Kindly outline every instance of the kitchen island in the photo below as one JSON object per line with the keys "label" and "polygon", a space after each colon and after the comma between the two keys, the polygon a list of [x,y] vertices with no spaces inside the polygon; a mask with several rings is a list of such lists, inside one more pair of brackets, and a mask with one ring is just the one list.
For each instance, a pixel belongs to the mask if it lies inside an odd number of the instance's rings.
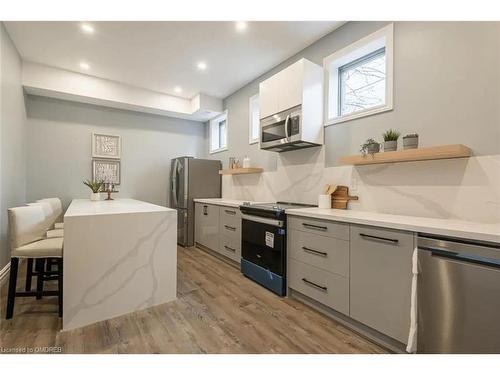
{"label": "kitchen island", "polygon": [[176,296],[177,244],[177,215],[175,210],[132,199],[120,199],[94,202],[84,199],[74,199],[64,215],[64,253],[63,330],[69,330],[174,300]]}

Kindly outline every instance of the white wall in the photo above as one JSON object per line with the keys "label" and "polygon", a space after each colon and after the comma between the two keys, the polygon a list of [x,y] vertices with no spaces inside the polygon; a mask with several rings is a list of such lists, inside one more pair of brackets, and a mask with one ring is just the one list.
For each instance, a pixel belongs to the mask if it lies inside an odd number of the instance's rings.
{"label": "white wall", "polygon": [[57,196],[61,198],[66,206],[74,198],[88,198],[90,190],[82,184],[83,180],[91,178],[91,131],[120,135],[122,139],[122,151],[121,168],[122,184],[118,187],[121,197],[130,197],[162,205],[167,205],[168,189],[168,178],[171,159],[182,155],[201,156],[205,153],[204,127],[202,123],[166,117],[40,97],[28,95],[27,100],[28,159],[27,178],[27,199],[31,201],[44,197]]}
{"label": "white wall", "polygon": [[0,23],[1,44],[0,48],[1,60],[1,97],[0,146],[0,269],[10,261],[10,250],[8,242],[7,208],[24,204],[26,196],[26,164],[25,141],[26,137],[25,124],[26,114],[25,110],[23,92],[21,84],[21,62],[20,57],[4,27],[3,23]]}

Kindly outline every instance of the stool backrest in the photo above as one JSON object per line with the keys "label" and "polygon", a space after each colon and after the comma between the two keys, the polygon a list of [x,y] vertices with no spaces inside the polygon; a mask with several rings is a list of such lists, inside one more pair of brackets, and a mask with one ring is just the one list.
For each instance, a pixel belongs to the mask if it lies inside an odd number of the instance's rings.
{"label": "stool backrest", "polygon": [[42,207],[45,217],[45,226],[46,230],[48,230],[53,227],[56,217],[55,218],[55,213],[51,204],[43,200],[43,202],[28,203],[27,205],[30,206],[38,206]]}
{"label": "stool backrest", "polygon": [[35,201],[38,203],[44,202],[49,203],[52,207],[53,211],[53,223],[60,220],[63,213],[62,207],[62,203],[60,199],[56,197],[57,198],[48,198],[42,199]]}
{"label": "stool backrest", "polygon": [[44,238],[46,229],[45,226],[45,215],[42,206],[24,206],[22,207],[8,208],[9,230],[11,249],[15,249],[24,245],[40,240]]}

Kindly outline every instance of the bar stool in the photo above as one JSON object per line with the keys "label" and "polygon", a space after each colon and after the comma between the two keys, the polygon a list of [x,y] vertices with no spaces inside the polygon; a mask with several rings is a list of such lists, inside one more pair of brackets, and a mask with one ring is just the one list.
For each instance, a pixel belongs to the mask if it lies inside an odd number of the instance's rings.
{"label": "bar stool", "polygon": [[[6,319],[11,319],[13,315],[15,300],[16,297],[26,297],[33,296],[40,298],[43,296],[58,296],[59,302],[59,316],[62,317],[63,281],[63,264],[62,260],[63,248],[63,238],[45,238],[45,215],[41,206],[25,206],[8,209],[9,230],[11,249],[11,264],[8,293],[6,315]],[[47,272],[45,269],[38,267],[37,274],[37,291],[28,291],[20,292],[16,291],[19,260],[23,258],[36,259],[39,263],[49,259],[57,259],[58,272]],[[43,281],[57,277],[58,283],[58,289],[54,291],[43,291]]]}

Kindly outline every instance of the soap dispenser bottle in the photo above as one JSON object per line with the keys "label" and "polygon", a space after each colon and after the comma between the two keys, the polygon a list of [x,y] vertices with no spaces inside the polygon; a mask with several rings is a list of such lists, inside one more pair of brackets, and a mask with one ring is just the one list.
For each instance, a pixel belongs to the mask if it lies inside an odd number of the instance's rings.
{"label": "soap dispenser bottle", "polygon": [[245,155],[244,159],[243,160],[243,168],[250,168],[250,159],[249,157]]}

